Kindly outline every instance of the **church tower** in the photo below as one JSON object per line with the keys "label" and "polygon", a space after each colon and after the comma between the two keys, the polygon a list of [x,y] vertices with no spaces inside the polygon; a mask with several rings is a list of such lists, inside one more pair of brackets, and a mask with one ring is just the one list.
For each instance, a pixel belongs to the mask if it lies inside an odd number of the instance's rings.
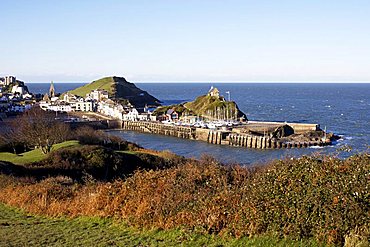
{"label": "church tower", "polygon": [[49,94],[50,98],[55,97],[55,90],[53,81],[51,81],[50,89],[49,90]]}

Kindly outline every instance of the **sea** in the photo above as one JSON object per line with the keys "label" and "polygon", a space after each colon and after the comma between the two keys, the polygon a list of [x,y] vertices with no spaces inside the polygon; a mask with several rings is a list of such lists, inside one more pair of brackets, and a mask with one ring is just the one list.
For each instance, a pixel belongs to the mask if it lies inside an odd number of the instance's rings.
{"label": "sea", "polygon": [[[211,86],[218,88],[221,95],[228,96],[226,92],[230,92],[230,98],[238,104],[240,110],[244,112],[249,120],[274,121],[308,123],[319,123],[322,129],[326,128],[328,132],[333,132],[342,138],[331,146],[323,147],[314,147],[299,149],[262,150],[244,148],[240,147],[220,146],[214,145],[203,142],[172,137],[118,130],[110,131],[111,134],[118,135],[129,141],[134,142],[145,148],[157,150],[167,150],[186,157],[200,158],[204,155],[210,155],[224,163],[246,165],[264,163],[277,158],[288,158],[317,153],[334,155],[343,158],[359,153],[369,151],[370,145],[370,83],[365,83],[136,83],[137,86],[159,99],[165,105],[175,104],[194,100],[198,96],[206,94]],[[32,93],[46,93],[51,85],[46,83],[28,83],[27,86]],[[56,91],[60,93],[82,86],[82,83],[54,83]]]}

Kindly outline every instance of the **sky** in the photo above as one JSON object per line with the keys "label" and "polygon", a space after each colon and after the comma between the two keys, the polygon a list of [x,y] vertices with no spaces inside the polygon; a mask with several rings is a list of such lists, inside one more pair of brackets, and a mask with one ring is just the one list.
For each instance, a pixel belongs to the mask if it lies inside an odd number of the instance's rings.
{"label": "sky", "polygon": [[210,0],[65,0],[61,1],[55,0],[0,0],[0,76],[13,75],[26,82],[88,82],[104,76],[123,76],[128,80],[134,82],[370,82],[370,0],[364,0]]}

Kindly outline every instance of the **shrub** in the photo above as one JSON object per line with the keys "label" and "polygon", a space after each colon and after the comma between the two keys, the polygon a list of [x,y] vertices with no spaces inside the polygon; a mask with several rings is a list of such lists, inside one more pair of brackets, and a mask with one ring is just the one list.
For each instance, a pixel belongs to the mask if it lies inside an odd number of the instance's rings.
{"label": "shrub", "polygon": [[[370,196],[368,184],[370,177],[370,161],[368,153],[353,156],[345,160],[329,157],[305,157],[273,162],[264,166],[251,169],[235,166],[224,167],[208,156],[199,161],[189,161],[183,164],[165,169],[136,171],[134,175],[124,180],[82,186],[77,184],[66,183],[64,178],[32,184],[8,186],[0,190],[0,201],[25,208],[34,212],[52,215],[92,215],[122,218],[132,225],[146,228],[154,227],[167,229],[181,227],[206,233],[238,236],[249,236],[271,234],[299,239],[313,237],[323,242],[337,244],[358,242],[365,243],[369,238],[369,222]],[[48,196],[46,202],[42,205],[41,200],[46,193]]]}
{"label": "shrub", "polygon": [[81,144],[90,145],[100,145],[116,150],[137,150],[141,147],[133,143],[130,143],[117,136],[107,134],[106,132],[100,130],[96,130],[91,127],[87,126],[83,126],[75,130],[75,137]]}

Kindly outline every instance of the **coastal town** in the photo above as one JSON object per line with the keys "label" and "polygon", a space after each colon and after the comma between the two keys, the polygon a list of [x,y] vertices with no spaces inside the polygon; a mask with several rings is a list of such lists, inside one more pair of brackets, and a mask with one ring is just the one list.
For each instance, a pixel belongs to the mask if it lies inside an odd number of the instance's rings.
{"label": "coastal town", "polygon": [[12,115],[24,112],[32,107],[39,107],[46,111],[52,111],[58,113],[87,112],[95,112],[110,118],[114,119],[135,121],[146,120],[155,120],[156,118],[151,115],[151,111],[144,109],[139,110],[129,103],[125,104],[120,104],[109,98],[107,90],[93,90],[84,97],[74,95],[70,93],[66,93],[62,95],[58,94],[55,90],[54,83],[51,82],[49,91],[43,95],[32,94],[28,89],[24,82],[18,80],[13,76],[7,76],[0,79],[0,113],[3,119],[8,115]]}
{"label": "coastal town", "polygon": [[165,135],[204,141],[212,144],[237,146],[251,148],[269,149],[284,148],[296,148],[329,145],[339,137],[322,130],[318,124],[302,123],[274,122],[250,121],[242,111],[240,111],[236,103],[230,100],[230,91],[228,99],[221,95],[219,90],[212,86],[206,94],[198,97],[193,101],[172,105],[162,105],[159,100],[127,81],[122,77],[108,77],[97,80],[73,90],[61,93],[57,93],[53,82],[51,82],[48,92],[43,95],[35,95],[29,92],[24,82],[18,80],[12,75],[1,79],[1,105],[0,116],[3,118],[9,115],[21,113],[32,107],[40,107],[43,111],[55,112],[55,118],[61,121],[80,123],[105,121],[108,128],[113,128]]}
{"label": "coastal town", "polygon": [[[48,92],[41,96],[30,93],[24,82],[16,80],[15,76],[7,76],[4,78],[0,78],[0,113],[14,114],[23,112],[33,106],[37,106],[46,111],[52,111],[58,113],[75,113],[77,112],[96,113],[101,116],[116,120],[129,121],[158,121],[165,124],[191,126],[214,129],[218,127],[227,126],[238,125],[246,120],[245,116],[237,121],[237,115],[233,112],[234,116],[231,116],[231,111],[220,113],[220,109],[213,116],[203,115],[193,115],[188,112],[176,111],[175,108],[168,108],[159,114],[155,111],[163,106],[152,106],[136,107],[129,101],[119,102],[113,98],[109,98],[109,91],[102,89],[96,89],[92,90],[84,96],[75,95],[69,92],[61,94],[56,92],[52,81]],[[223,101],[227,100],[223,97],[221,97],[217,88],[211,87],[208,93],[209,96],[219,98]],[[78,121],[78,119],[73,120]]]}
{"label": "coastal town", "polygon": [[18,80],[13,76],[7,76],[3,77],[0,77],[0,113],[4,117],[5,112],[10,114],[15,113],[23,112],[26,110],[31,108],[31,106],[35,104],[37,100],[35,95],[31,94],[28,89],[24,82]]}

